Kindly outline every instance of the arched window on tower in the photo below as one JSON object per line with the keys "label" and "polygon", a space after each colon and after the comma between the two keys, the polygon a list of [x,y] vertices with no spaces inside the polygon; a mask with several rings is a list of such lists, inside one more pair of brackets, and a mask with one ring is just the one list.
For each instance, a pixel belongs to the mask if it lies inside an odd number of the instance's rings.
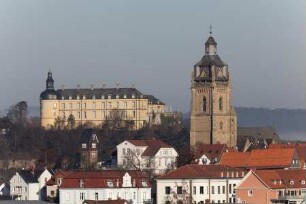
{"label": "arched window on tower", "polygon": [[219,99],[219,110],[222,111],[223,109],[223,98],[221,96]]}
{"label": "arched window on tower", "polygon": [[202,106],[203,112],[205,112],[207,111],[207,101],[205,95],[203,98],[203,108]]}

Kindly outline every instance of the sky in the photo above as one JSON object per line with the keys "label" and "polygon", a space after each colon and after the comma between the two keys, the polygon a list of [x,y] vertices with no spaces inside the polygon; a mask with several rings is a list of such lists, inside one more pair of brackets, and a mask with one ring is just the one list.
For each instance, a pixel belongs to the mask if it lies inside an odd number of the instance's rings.
{"label": "sky", "polygon": [[167,0],[144,1],[140,0],[93,1],[19,0],[0,0],[0,110],[8,109],[11,105],[23,100],[27,101],[30,106],[39,106],[39,95],[45,88],[45,82],[49,68],[53,73],[56,88],[76,88],[79,83],[83,89],[93,85],[98,88],[105,84],[109,87],[115,87],[117,82],[122,87],[135,87],[145,94],[152,94],[175,110],[186,112],[190,109],[190,84],[192,68],[204,54],[204,44],[209,35],[209,28],[211,24],[213,35],[218,44],[218,53],[222,60],[228,64],[232,79],[233,106],[280,108],[305,108],[306,102],[306,51],[305,47],[306,29],[306,0],[258,0],[254,1],[236,0],[209,0],[205,1]]}

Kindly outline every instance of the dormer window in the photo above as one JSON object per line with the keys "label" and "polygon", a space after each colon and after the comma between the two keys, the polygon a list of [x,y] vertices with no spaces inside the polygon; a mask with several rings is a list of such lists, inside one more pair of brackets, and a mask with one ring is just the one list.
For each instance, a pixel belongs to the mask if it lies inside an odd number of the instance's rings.
{"label": "dormer window", "polygon": [[127,98],[127,96],[128,95],[124,94],[124,98]]}
{"label": "dormer window", "polygon": [[58,178],[57,180],[57,184],[59,187],[62,183],[62,178]]}
{"label": "dormer window", "polygon": [[72,98],[71,94],[70,96],[69,94],[69,100],[73,99]]}
{"label": "dormer window", "polygon": [[146,180],[142,180],[142,185],[143,187],[147,187],[148,185]]}
{"label": "dormer window", "polygon": [[86,97],[87,96],[83,95],[83,99],[86,99]]}
{"label": "dormer window", "polygon": [[119,94],[116,94],[116,99],[119,99]]}
{"label": "dormer window", "polygon": [[113,187],[114,186],[112,180],[108,180],[107,183],[108,188],[109,187]]}
{"label": "dormer window", "polygon": [[81,96],[77,95],[77,99],[80,99],[80,97]]}
{"label": "dormer window", "polygon": [[86,143],[82,143],[82,147],[83,149],[87,148],[87,144]]}
{"label": "dormer window", "polygon": [[305,180],[302,180],[301,183],[303,185],[305,185]]}
{"label": "dormer window", "polygon": [[135,94],[132,94],[132,98],[135,98]]}
{"label": "dormer window", "polygon": [[294,185],[294,181],[292,180],[290,180],[290,185]]}
{"label": "dormer window", "polygon": [[92,148],[96,148],[96,143],[92,143]]}
{"label": "dormer window", "polygon": [[109,94],[108,97],[108,99],[111,99],[111,94]]}
{"label": "dormer window", "polygon": [[66,97],[62,96],[62,100],[66,99],[64,98]]}
{"label": "dormer window", "polygon": [[105,99],[105,96],[103,95],[102,94],[101,99]]}
{"label": "dormer window", "polygon": [[94,95],[92,95],[92,99],[96,99],[96,96]]}

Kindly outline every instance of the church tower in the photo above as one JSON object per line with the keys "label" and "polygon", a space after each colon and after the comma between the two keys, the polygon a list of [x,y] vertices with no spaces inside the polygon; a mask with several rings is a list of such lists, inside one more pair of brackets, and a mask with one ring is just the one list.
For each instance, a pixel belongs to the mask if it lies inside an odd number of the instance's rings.
{"label": "church tower", "polygon": [[235,147],[237,142],[237,119],[235,110],[231,103],[231,79],[227,64],[225,64],[217,54],[217,44],[211,33],[205,44],[205,53],[201,60],[195,65],[192,74],[191,97],[190,146],[193,146],[197,143],[204,143],[208,144],[225,143],[231,147]]}

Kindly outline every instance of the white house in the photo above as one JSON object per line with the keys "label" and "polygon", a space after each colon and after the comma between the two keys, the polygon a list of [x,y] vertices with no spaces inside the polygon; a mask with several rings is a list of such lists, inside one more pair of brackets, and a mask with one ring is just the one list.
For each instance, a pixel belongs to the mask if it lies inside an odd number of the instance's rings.
{"label": "white house", "polygon": [[152,170],[152,173],[159,175],[164,173],[170,169],[176,169],[176,165],[178,154],[176,150],[172,147],[165,143],[159,140],[155,139],[149,140],[127,140],[117,145],[117,165],[129,169],[148,170]]}
{"label": "white house", "polygon": [[121,199],[129,201],[131,203],[137,204],[150,203],[151,201],[151,186],[149,182],[149,177],[142,172],[133,170],[128,171],[116,170],[105,170],[98,172],[74,172],[63,178],[61,185],[59,186],[60,200],[60,204],[80,204],[84,202],[84,200],[94,200],[98,201],[109,200],[117,200]]}
{"label": "white house", "polygon": [[221,165],[206,165],[190,164],[181,167],[157,178],[157,203],[160,204],[185,203],[235,203],[236,199],[235,194],[235,187],[243,177],[245,173],[238,169],[229,166]]}
{"label": "white house", "polygon": [[46,169],[42,171],[36,170],[23,170],[16,172],[14,176],[10,179],[10,191],[12,199],[17,200],[44,200],[46,197],[46,188],[45,183],[50,179],[52,175],[49,170]]}

